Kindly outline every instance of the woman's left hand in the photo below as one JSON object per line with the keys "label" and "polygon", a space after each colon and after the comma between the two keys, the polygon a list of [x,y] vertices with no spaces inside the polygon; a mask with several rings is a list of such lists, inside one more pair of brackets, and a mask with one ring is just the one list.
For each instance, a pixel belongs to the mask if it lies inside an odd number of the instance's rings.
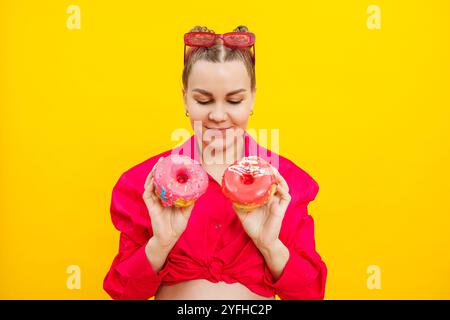
{"label": "woman's left hand", "polygon": [[246,232],[260,250],[263,249],[265,250],[270,248],[275,245],[279,235],[283,219],[287,208],[291,200],[291,198],[288,185],[276,168],[272,167],[278,180],[278,182],[275,193],[269,201],[263,206],[248,212],[234,208]]}

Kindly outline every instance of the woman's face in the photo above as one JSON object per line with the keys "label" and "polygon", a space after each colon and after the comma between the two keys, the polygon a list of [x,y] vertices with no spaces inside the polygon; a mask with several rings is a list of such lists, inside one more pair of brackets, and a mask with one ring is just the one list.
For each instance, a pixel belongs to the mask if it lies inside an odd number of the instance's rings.
{"label": "woman's face", "polygon": [[233,147],[235,141],[234,137],[239,132],[246,129],[249,116],[253,110],[255,94],[251,89],[251,80],[243,62],[238,60],[218,63],[200,60],[193,65],[189,79],[187,92],[183,91],[184,102],[186,111],[189,112],[191,124],[197,137],[201,137],[203,147],[208,146],[208,148],[220,151],[224,151],[229,148]]}

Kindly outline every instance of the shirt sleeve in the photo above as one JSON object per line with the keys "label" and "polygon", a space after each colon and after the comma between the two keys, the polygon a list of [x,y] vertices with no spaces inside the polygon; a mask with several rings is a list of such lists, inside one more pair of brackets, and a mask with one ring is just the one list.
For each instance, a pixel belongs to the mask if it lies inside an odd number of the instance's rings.
{"label": "shirt sleeve", "polygon": [[142,198],[139,190],[130,186],[123,174],[114,187],[112,193],[110,210],[111,218],[116,229],[120,231],[119,252],[115,257],[109,270],[103,282],[103,288],[114,300],[119,299],[145,300],[155,295],[161,283],[163,277],[166,272],[166,263],[159,272],[155,272],[147,256],[145,250],[146,245],[152,234],[150,226],[150,218],[145,219],[144,213],[139,202]]}
{"label": "shirt sleeve", "polygon": [[314,222],[313,217],[308,214],[307,207],[310,200],[314,198],[318,190],[317,184],[315,184],[310,198],[300,201],[291,208],[291,214],[297,218],[293,227],[294,231],[292,237],[283,241],[289,251],[289,258],[280,276],[276,281],[266,263],[265,265],[264,278],[266,283],[274,288],[275,293],[283,300],[320,300],[324,299],[326,278],[327,278],[327,268],[321,257],[316,251],[314,233]]}

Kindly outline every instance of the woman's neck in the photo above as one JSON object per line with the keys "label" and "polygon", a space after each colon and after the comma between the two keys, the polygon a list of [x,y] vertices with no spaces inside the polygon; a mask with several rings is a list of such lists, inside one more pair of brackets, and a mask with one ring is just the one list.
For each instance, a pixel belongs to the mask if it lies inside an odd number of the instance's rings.
{"label": "woman's neck", "polygon": [[214,149],[211,151],[203,152],[208,145],[204,145],[202,141],[198,141],[197,148],[200,148],[199,144],[201,144],[200,158],[202,161],[202,165],[207,166],[226,166],[230,165],[236,161],[244,156],[245,143],[244,140],[244,135],[237,136],[239,137],[234,137],[234,141],[228,148],[224,149]]}

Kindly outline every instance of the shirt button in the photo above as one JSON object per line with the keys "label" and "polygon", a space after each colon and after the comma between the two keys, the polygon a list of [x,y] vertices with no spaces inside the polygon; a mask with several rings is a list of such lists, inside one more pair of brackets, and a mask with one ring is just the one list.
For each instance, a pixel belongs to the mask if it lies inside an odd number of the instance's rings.
{"label": "shirt button", "polygon": [[220,229],[222,225],[220,224],[215,224],[215,229],[218,230]]}

